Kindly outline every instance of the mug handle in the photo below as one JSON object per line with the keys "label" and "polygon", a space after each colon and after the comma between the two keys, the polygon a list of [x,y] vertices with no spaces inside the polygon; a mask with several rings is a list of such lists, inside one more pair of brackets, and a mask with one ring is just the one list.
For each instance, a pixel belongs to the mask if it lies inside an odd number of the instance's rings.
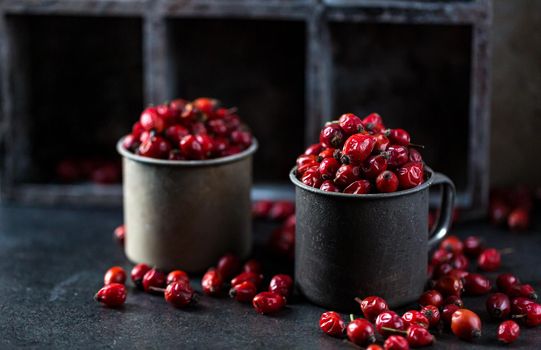
{"label": "mug handle", "polygon": [[447,234],[451,225],[455,199],[455,187],[453,182],[446,176],[440,173],[434,172],[433,175],[433,179],[430,187],[440,185],[442,186],[441,204],[438,217],[434,226],[429,235],[429,239],[428,244],[430,249],[434,248]]}

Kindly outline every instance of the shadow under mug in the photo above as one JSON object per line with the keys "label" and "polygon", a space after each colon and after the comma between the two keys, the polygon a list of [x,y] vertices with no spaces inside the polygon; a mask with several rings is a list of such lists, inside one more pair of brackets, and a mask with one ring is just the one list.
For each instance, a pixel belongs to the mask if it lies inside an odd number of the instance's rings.
{"label": "shadow under mug", "polygon": [[[415,301],[423,291],[427,278],[428,250],[436,245],[447,233],[451,223],[455,196],[454,183],[444,175],[425,168],[426,182],[414,188],[396,192],[359,195],[327,192],[307,186],[295,177],[295,167],[290,173],[290,179],[296,187],[296,224],[295,279],[299,291],[312,302],[332,310],[346,311],[359,310],[354,298],[375,295],[385,298],[391,308]],[[438,219],[432,232],[428,231],[429,188],[436,185],[443,186]]]}

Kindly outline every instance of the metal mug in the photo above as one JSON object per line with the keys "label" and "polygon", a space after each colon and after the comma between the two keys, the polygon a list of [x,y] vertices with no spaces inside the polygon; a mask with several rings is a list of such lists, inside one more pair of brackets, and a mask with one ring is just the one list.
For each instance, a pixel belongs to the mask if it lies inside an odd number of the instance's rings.
{"label": "metal mug", "polygon": [[250,194],[252,183],[252,156],[257,149],[258,145],[255,139],[250,147],[242,152],[231,156],[206,160],[182,161],[163,160],[139,156],[124,149],[121,139],[117,144],[117,151],[123,156],[123,185],[124,221],[126,228],[125,252],[129,260],[135,263],[143,263],[163,269],[180,268],[188,272],[199,273],[216,263],[220,256],[227,252],[231,252],[242,258],[248,257],[252,246],[251,233],[251,205]]}
{"label": "metal mug", "polygon": [[[397,192],[357,195],[327,192],[307,186],[295,177],[295,167],[290,173],[290,179],[296,187],[296,228],[295,279],[298,289],[312,302],[330,309],[345,311],[359,310],[354,298],[375,295],[385,298],[391,308],[415,301],[422,292],[427,279],[427,269],[428,251],[438,243],[447,233],[451,223],[455,196],[454,183],[444,175],[425,168],[426,181],[417,187]],[[440,214],[432,233],[428,231],[429,186],[443,185]]]}

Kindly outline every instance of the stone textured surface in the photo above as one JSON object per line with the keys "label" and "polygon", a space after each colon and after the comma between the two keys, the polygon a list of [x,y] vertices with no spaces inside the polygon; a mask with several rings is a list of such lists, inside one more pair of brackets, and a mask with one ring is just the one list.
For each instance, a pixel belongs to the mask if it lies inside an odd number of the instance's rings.
{"label": "stone textured surface", "polygon": [[[201,297],[199,306],[189,310],[177,310],[166,304],[161,297],[148,295],[135,291],[130,286],[127,303],[122,310],[105,309],[91,299],[101,284],[103,273],[109,267],[116,264],[129,268],[120,248],[111,242],[111,231],[123,220],[121,211],[97,209],[37,208],[3,205],[0,210],[0,346],[3,350],[16,347],[47,348],[180,348],[198,348],[229,349],[233,348],[310,349],[354,349],[351,345],[341,340],[322,335],[316,322],[324,310],[298,298],[283,312],[273,317],[257,315],[252,308],[225,298],[217,299]],[[457,227],[455,231],[461,235],[482,234],[489,244],[498,248],[513,248],[515,253],[505,256],[502,270],[517,272],[523,280],[541,289],[541,270],[534,267],[540,264],[541,228],[538,221],[534,231],[517,235],[479,223]],[[459,341],[449,334],[440,335],[434,349],[502,349],[494,338],[496,325],[486,321],[483,339],[473,344]],[[541,328],[523,329],[521,337],[510,349],[536,349],[541,343]],[[480,312],[484,322],[486,318],[483,309],[484,298],[465,298],[466,305]],[[269,224],[257,223],[255,237],[261,243],[273,227]]]}

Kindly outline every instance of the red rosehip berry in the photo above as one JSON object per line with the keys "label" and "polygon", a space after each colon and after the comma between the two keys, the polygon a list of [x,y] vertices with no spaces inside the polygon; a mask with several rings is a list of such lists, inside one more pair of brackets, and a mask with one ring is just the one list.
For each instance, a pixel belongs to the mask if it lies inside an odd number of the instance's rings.
{"label": "red rosehip berry", "polygon": [[475,236],[468,236],[463,242],[463,248],[465,255],[469,256],[470,257],[477,257],[481,252],[483,248],[483,244],[480,238]]}
{"label": "red rosehip berry", "polygon": [[408,341],[404,337],[397,335],[392,335],[387,338],[384,343],[384,349],[387,350],[409,350],[409,345]]}
{"label": "red rosehip berry", "polygon": [[131,135],[136,139],[139,139],[141,135],[145,130],[145,129],[139,121],[138,121],[133,124],[132,129]]}
{"label": "red rosehip berry", "polygon": [[317,155],[321,152],[323,151],[323,145],[320,143],[310,145],[305,151],[304,154],[307,155],[312,155],[316,156]]}
{"label": "red rosehip berry", "polygon": [[390,140],[393,143],[398,145],[407,146],[410,144],[410,136],[408,132],[406,130],[402,129],[390,129],[387,136]]}
{"label": "red rosehip berry", "polygon": [[348,114],[344,114],[338,119],[338,123],[344,133],[344,134],[349,135],[355,134],[360,132],[364,130],[363,123],[362,125],[362,120],[358,117],[351,113],[346,113]]}
{"label": "red rosehip berry", "polygon": [[377,113],[371,113],[371,114],[364,118],[362,121],[366,129],[375,132],[380,132],[385,129],[385,126],[384,126],[382,117]]}
{"label": "red rosehip berry", "polygon": [[506,293],[511,290],[514,286],[519,285],[521,284],[519,279],[516,276],[509,273],[499,274],[496,280],[496,284],[499,290],[505,293]]}
{"label": "red rosehip berry", "polygon": [[145,273],[142,281],[143,291],[150,293],[154,293],[161,292],[166,283],[166,276],[164,272],[156,269],[151,269]]}
{"label": "red rosehip berry", "polygon": [[163,159],[168,158],[171,147],[170,143],[161,136],[155,136],[148,139],[141,143],[137,151],[138,154],[145,157],[155,158],[159,159]]}
{"label": "red rosehip berry", "polygon": [[123,246],[125,241],[126,232],[125,227],[125,225],[121,225],[116,228],[115,227],[114,233],[113,235],[116,242],[118,242],[119,245]]}
{"label": "red rosehip berry", "polygon": [[390,143],[389,139],[383,134],[379,133],[381,134],[378,134],[374,135],[376,142],[375,146],[374,147],[374,151],[383,152],[385,152]]}
{"label": "red rosehip berry", "polygon": [[382,155],[375,155],[368,158],[362,168],[362,172],[367,179],[373,179],[377,177],[387,169],[387,159]]}
{"label": "red rosehip berry", "polygon": [[362,179],[356,181],[352,183],[344,189],[343,193],[356,194],[365,194],[370,193],[371,189],[371,185],[369,181],[367,180]]}
{"label": "red rosehip berry", "polygon": [[463,300],[459,297],[455,295],[451,295],[445,299],[443,304],[446,305],[453,304],[459,307],[459,308],[463,308],[464,306]]}
{"label": "red rosehip berry", "polygon": [[436,327],[439,323],[441,315],[438,307],[437,307],[433,305],[428,305],[421,308],[420,312],[428,319],[429,323],[429,327]]}
{"label": "red rosehip berry", "polygon": [[94,299],[99,302],[109,307],[118,307],[124,304],[126,300],[127,294],[126,288],[123,284],[115,283],[107,285],[102,288],[95,294]]}
{"label": "red rosehip berry", "polygon": [[122,142],[122,144],[125,149],[130,151],[133,152],[137,149],[140,143],[139,140],[139,138],[134,136],[133,134],[130,134],[125,136]]}
{"label": "red rosehip berry", "polygon": [[322,314],[319,321],[319,325],[321,330],[325,333],[331,336],[336,337],[342,337],[346,328],[345,323],[342,318],[337,312],[331,311],[327,311]]}
{"label": "red rosehip berry", "polygon": [[269,284],[269,291],[277,293],[281,295],[287,299],[291,294],[293,286],[293,279],[289,275],[283,274],[274,275]]}
{"label": "red rosehip berry", "polygon": [[319,172],[324,180],[333,179],[335,176],[336,172],[340,167],[341,166],[339,162],[334,158],[324,158],[319,165]]}
{"label": "red rosehip berry", "polygon": [[254,259],[249,259],[243,266],[243,272],[249,272],[253,273],[260,274],[264,271],[263,270],[260,262]]}
{"label": "red rosehip berry", "polygon": [[415,187],[423,183],[424,179],[424,168],[422,163],[407,163],[401,167],[396,170],[396,174],[401,188],[403,189],[407,189]]}
{"label": "red rosehip berry", "polygon": [[178,282],[179,281],[184,282],[188,284],[190,282],[188,274],[184,271],[180,270],[176,270],[169,272],[169,273],[166,278],[166,284],[168,285],[174,282]]}
{"label": "red rosehip berry", "polygon": [[131,279],[135,286],[139,289],[143,289],[143,283],[142,285],[143,278],[147,272],[151,270],[151,269],[148,265],[141,263],[134,266],[131,271]]}
{"label": "red rosehip berry", "polygon": [[160,117],[162,117],[166,126],[174,123],[177,116],[177,112],[172,108],[171,108],[169,104],[163,104],[156,106],[156,111]]}
{"label": "red rosehip berry", "polygon": [[399,183],[398,177],[391,171],[387,170],[378,175],[376,179],[376,187],[379,192],[386,193],[394,192],[398,189]]}
{"label": "red rosehip berry", "polygon": [[537,300],[538,296],[534,288],[529,284],[522,284],[511,287],[511,289],[507,291],[507,294],[511,297],[523,297],[528,298],[533,300]]}
{"label": "red rosehip berry", "polygon": [[189,131],[184,127],[180,125],[176,124],[168,127],[165,131],[165,135],[173,144],[178,146],[183,137],[189,135]]}
{"label": "red rosehip berry", "polygon": [[366,319],[367,319],[371,322],[374,322],[379,314],[389,309],[387,302],[383,298],[376,296],[369,296],[363,299],[355,298],[355,301],[359,303],[362,312]]}
{"label": "red rosehip berry", "polygon": [[342,162],[346,164],[351,164],[358,165],[360,164],[369,157],[373,150],[375,145],[375,139],[372,135],[364,134],[354,134],[347,139],[342,149]]}
{"label": "red rosehip berry", "polygon": [[407,330],[406,334],[406,338],[408,343],[411,347],[424,347],[433,344],[434,340],[434,336],[424,327],[417,325],[411,325]]}
{"label": "red rosehip berry", "polygon": [[169,107],[178,115],[180,114],[188,102],[185,100],[178,98],[173,100],[169,103]]}
{"label": "red rosehip berry", "polygon": [[360,169],[358,166],[354,166],[350,164],[346,165],[343,165],[337,170],[334,182],[336,185],[342,188],[345,188],[355,181],[359,178]]}
{"label": "red rosehip berry", "polygon": [[180,144],[180,149],[183,155],[192,160],[201,160],[206,159],[209,155],[213,148],[211,139],[206,135],[188,135],[182,138]]}
{"label": "red rosehip berry", "polygon": [[315,155],[307,155],[303,154],[296,158],[296,164],[299,168],[307,164],[311,164],[310,165],[317,163],[317,156]]}
{"label": "red rosehip berry", "polygon": [[359,318],[351,320],[346,329],[348,339],[353,343],[360,346],[375,342],[376,339],[374,326],[370,322],[365,319]]}
{"label": "red rosehip berry", "polygon": [[441,317],[445,324],[450,325],[452,321],[452,317],[453,313],[461,308],[455,304],[447,304],[449,305],[444,305],[441,310]]}
{"label": "red rosehip berry", "polygon": [[235,285],[230,289],[229,293],[230,297],[238,301],[247,303],[252,301],[254,297],[257,293],[257,288],[255,284],[250,281],[245,281],[236,285]]}
{"label": "red rosehip berry", "polygon": [[236,130],[232,132],[230,137],[233,144],[237,145],[243,149],[245,149],[249,147],[252,143],[252,136],[251,132],[244,130]]}
{"label": "red rosehip berry", "polygon": [[341,147],[345,137],[343,132],[338,123],[327,123],[323,128],[320,133],[320,143],[323,147],[328,148],[337,148]]}
{"label": "red rosehip berry", "polygon": [[482,326],[481,321],[477,314],[470,310],[466,309],[459,309],[453,313],[451,323],[451,329],[454,334],[461,339],[466,340],[473,340],[481,336],[481,330]]}
{"label": "red rosehip berry", "polygon": [[165,129],[165,122],[162,116],[159,115],[155,107],[147,107],[142,113],[140,117],[139,121],[144,130],[148,131],[155,130],[159,133]]}
{"label": "red rosehip berry", "polygon": [[408,163],[409,159],[409,153],[407,148],[403,146],[399,145],[391,145],[387,147],[388,166],[395,168],[400,167]]}
{"label": "red rosehip berry", "polygon": [[494,271],[498,269],[501,264],[501,256],[497,249],[490,248],[482,251],[478,258],[478,267],[482,270],[488,272]]}
{"label": "red rosehip berry", "polygon": [[446,275],[458,279],[463,279],[470,273],[468,272],[463,270],[453,269],[446,273]]}
{"label": "red rosehip berry", "polygon": [[408,148],[409,158],[409,162],[423,162],[423,160],[422,156],[419,151],[413,148]]}
{"label": "red rosehip berry", "polygon": [[275,220],[283,220],[287,218],[295,213],[295,206],[293,202],[289,201],[276,201],[272,207],[269,214],[270,219]]}
{"label": "red rosehip berry", "polygon": [[519,315],[513,315],[514,318],[517,318],[528,327],[535,327],[541,325],[541,305],[536,303],[526,304],[524,308],[526,313]]}
{"label": "red rosehip berry", "polygon": [[218,136],[226,136],[228,132],[228,129],[226,124],[224,120],[222,119],[212,119],[207,122],[208,129],[215,135]]}
{"label": "red rosehip berry", "polygon": [[[376,328],[378,332],[383,336],[388,336],[404,329],[404,323],[401,317],[397,315],[394,311],[384,311],[378,315],[375,322]],[[387,330],[391,329],[395,331]]]}
{"label": "red rosehip berry", "polygon": [[210,296],[216,296],[220,294],[222,290],[223,280],[221,276],[217,270],[213,268],[211,268],[203,275],[201,283],[203,292]]}
{"label": "red rosehip berry", "polygon": [[448,262],[450,262],[453,256],[452,253],[444,249],[439,249],[435,250],[431,258],[430,264],[434,265],[439,265]]}
{"label": "red rosehip berry", "polygon": [[319,171],[318,167],[314,167],[307,169],[304,173],[301,178],[301,182],[308,186],[318,188],[320,187],[323,181],[323,179]]}
{"label": "red rosehip berry", "polygon": [[376,344],[371,344],[366,347],[366,350],[384,350],[380,345]]}
{"label": "red rosehip berry", "polygon": [[424,328],[429,328],[430,323],[429,322],[428,318],[421,312],[416,310],[411,310],[406,312],[402,315],[402,319],[405,327],[410,327],[408,326],[415,325],[420,326]]}
{"label": "red rosehip berry", "polygon": [[317,161],[320,162],[324,160],[324,159],[331,158],[338,160],[340,159],[340,151],[336,149],[332,148],[328,148],[323,150],[318,154],[317,159]]}
{"label": "red rosehip berry", "polygon": [[114,283],[124,284],[126,279],[126,275],[125,271],[122,267],[118,266],[114,266],[107,270],[107,271],[104,277],[104,285],[108,285]]}
{"label": "red rosehip berry", "polygon": [[167,302],[178,308],[183,308],[191,304],[195,301],[195,294],[193,290],[190,286],[188,282],[181,280],[177,280],[166,286],[164,293],[164,297]]}
{"label": "red rosehip berry", "polygon": [[262,292],[256,295],[252,300],[252,304],[256,311],[261,314],[272,314],[277,312],[281,310],[285,307],[286,302],[284,297],[278,293],[272,292]]}
{"label": "red rosehip berry", "polygon": [[464,287],[462,280],[458,279],[448,276],[441,276],[436,282],[434,288],[435,289],[445,296],[449,296],[454,295],[460,297],[463,291]]}
{"label": "red rosehip berry", "polygon": [[444,249],[454,254],[455,255],[461,254],[463,250],[463,243],[457,236],[451,235],[445,238],[440,244],[440,249]]}
{"label": "red rosehip berry", "polygon": [[492,288],[492,285],[489,279],[482,275],[475,273],[469,273],[464,279],[464,284],[465,292],[470,295],[483,295],[489,293]]}
{"label": "red rosehip berry", "polygon": [[443,303],[443,297],[441,293],[436,290],[428,290],[422,294],[418,301],[421,306],[433,305],[437,307],[441,307]]}
{"label": "red rosehip berry", "polygon": [[236,255],[229,253],[220,258],[217,264],[216,270],[220,276],[224,279],[230,278],[240,271],[240,260]]}
{"label": "red rosehip berry", "polygon": [[245,281],[249,281],[253,283],[257,286],[258,288],[263,280],[263,275],[257,273],[249,272],[242,272],[231,280],[231,285],[234,286],[241,283]]}
{"label": "red rosehip berry", "polygon": [[508,226],[511,230],[516,231],[523,231],[528,229],[530,225],[530,214],[528,210],[524,208],[516,208],[510,212],[507,221]]}
{"label": "red rosehip berry", "polygon": [[469,266],[469,260],[466,256],[462,254],[459,254],[454,256],[450,263],[454,269],[461,270],[467,270]]}
{"label": "red rosehip berry", "polygon": [[519,325],[515,322],[511,320],[503,321],[498,327],[497,332],[497,337],[500,342],[507,344],[509,344],[517,340],[520,334],[520,329]]}
{"label": "red rosehip berry", "polygon": [[500,293],[494,293],[489,296],[486,301],[486,309],[491,318],[496,319],[505,319],[510,314],[511,310],[511,303],[507,295]]}
{"label": "red rosehip berry", "polygon": [[199,98],[198,98],[192,102],[195,108],[196,108],[203,113],[209,115],[213,113],[215,109],[219,107],[219,101],[215,99],[206,97],[201,97]]}
{"label": "red rosehip berry", "polygon": [[536,303],[532,300],[527,298],[521,297],[516,297],[518,298],[513,298],[511,301],[511,313],[514,315],[518,315],[525,314],[526,312],[526,306]]}
{"label": "red rosehip berry", "polygon": [[444,264],[439,265],[438,264],[434,270],[434,277],[437,278],[444,276],[446,276],[453,270],[453,266],[451,264],[447,263],[442,263]]}
{"label": "red rosehip berry", "polygon": [[326,180],[321,184],[320,189],[327,192],[341,192],[339,188],[336,186],[332,180]]}

